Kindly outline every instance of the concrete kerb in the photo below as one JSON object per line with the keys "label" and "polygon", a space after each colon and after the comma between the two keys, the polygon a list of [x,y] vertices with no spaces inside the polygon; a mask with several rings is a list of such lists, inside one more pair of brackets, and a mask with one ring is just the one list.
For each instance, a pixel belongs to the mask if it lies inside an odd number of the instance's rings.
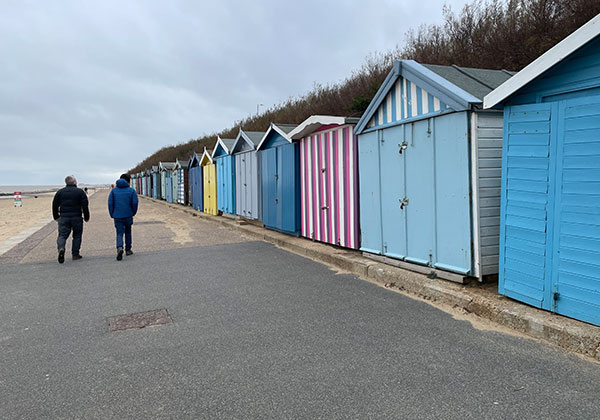
{"label": "concrete kerb", "polygon": [[425,275],[371,260],[362,256],[359,252],[337,248],[329,245],[287,235],[250,224],[238,224],[236,220],[206,214],[178,204],[173,204],[143,196],[144,199],[162,203],[174,209],[195,215],[264,241],[270,242],[291,252],[313,259],[380,285],[416,296],[425,300],[451,306],[534,338],[543,340],[569,351],[600,360],[600,328],[592,325],[534,308],[472,285],[463,285],[439,279],[430,279]]}

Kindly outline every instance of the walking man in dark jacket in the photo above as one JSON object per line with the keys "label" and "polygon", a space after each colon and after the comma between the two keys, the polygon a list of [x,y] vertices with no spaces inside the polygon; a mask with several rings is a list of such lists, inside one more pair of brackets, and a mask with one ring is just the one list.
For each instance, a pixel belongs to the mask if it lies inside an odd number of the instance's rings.
{"label": "walking man in dark jacket", "polygon": [[116,230],[117,261],[121,261],[123,257],[123,235],[125,235],[125,252],[128,256],[133,254],[132,247],[132,236],[131,229],[133,222],[133,216],[136,215],[138,207],[138,198],[134,189],[129,186],[130,178],[130,174],[122,174],[120,178],[116,183],[116,188],[112,189],[108,198],[108,206],[110,217],[114,219],[114,223]]}
{"label": "walking man in dark jacket", "polygon": [[77,181],[73,175],[65,177],[66,187],[59,190],[54,196],[52,206],[53,218],[58,221],[58,237],[57,241],[58,255],[58,263],[64,263],[64,258],[66,241],[72,231],[73,232],[72,249],[72,259],[77,260],[81,259],[80,251],[83,228],[83,221],[88,222],[90,217],[87,194],[82,190],[77,187]]}

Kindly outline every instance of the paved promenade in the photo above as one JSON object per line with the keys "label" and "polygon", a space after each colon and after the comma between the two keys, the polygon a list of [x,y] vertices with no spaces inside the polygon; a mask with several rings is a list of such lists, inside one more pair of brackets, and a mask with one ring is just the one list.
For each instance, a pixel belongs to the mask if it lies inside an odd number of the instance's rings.
{"label": "paved promenade", "polygon": [[[91,198],[92,220],[85,227],[81,261],[56,262],[55,231],[40,235],[0,263],[0,419],[299,419],[393,418],[428,419],[600,419],[600,366],[542,343],[498,332],[482,331],[427,304],[347,275],[337,274],[323,265],[262,242],[251,241],[236,232],[144,199],[134,227],[134,255],[115,262],[114,229],[106,211],[106,191]],[[169,324],[109,333],[109,317],[165,308],[172,320]]]}

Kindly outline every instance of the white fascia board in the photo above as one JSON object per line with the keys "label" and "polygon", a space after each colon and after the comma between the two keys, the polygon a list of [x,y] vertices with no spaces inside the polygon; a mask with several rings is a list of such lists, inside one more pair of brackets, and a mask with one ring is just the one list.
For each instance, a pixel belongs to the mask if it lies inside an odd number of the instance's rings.
{"label": "white fascia board", "polygon": [[226,153],[227,154],[229,154],[229,151],[225,144],[220,137],[221,136],[217,136],[217,140],[214,147],[211,155],[211,159],[214,159],[215,157],[215,153],[216,153],[219,146],[220,145]]}
{"label": "white fascia board", "polygon": [[494,90],[484,97],[484,109],[491,108],[503,101],[539,76],[589,42],[595,38],[600,34],[600,14],[599,14],[528,65]]}
{"label": "white fascia board", "polygon": [[317,115],[313,115],[308,118],[304,121],[287,135],[293,140],[298,140],[313,132],[321,126],[326,125],[330,125],[334,124],[338,125],[342,125],[346,123],[346,117],[334,116]]}
{"label": "white fascia board", "polygon": [[242,129],[240,129],[238,135],[237,135],[234,143],[231,149],[231,153],[235,153],[235,151],[240,143],[241,142],[247,142],[245,134],[244,134]]}
{"label": "white fascia board", "polygon": [[255,149],[259,150],[263,147],[262,146],[268,137],[271,131],[275,131],[276,132],[286,139],[289,143],[293,143],[291,137],[273,123],[271,123],[269,128],[263,136],[263,137],[259,143],[258,147]]}
{"label": "white fascia board", "polygon": [[199,162],[200,166],[203,166],[203,163],[206,156],[206,158],[211,165],[213,162],[212,156],[211,155],[207,150],[205,147],[204,150]]}

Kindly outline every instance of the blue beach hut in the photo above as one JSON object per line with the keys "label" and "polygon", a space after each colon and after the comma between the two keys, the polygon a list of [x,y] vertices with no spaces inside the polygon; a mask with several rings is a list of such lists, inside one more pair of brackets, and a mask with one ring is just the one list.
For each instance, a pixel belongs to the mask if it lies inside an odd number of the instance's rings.
{"label": "blue beach hut", "polygon": [[591,323],[600,325],[600,14],[530,64],[508,81],[486,96],[484,104],[485,108],[504,107],[504,136],[502,165],[499,293],[531,305]]}
{"label": "blue beach hut", "polygon": [[299,236],[300,232],[300,213],[301,209],[300,182],[300,159],[299,146],[297,142],[293,142],[289,134],[297,125],[271,124],[269,128],[264,135],[256,149],[260,152],[261,168],[262,196],[262,223],[268,228],[292,235]]}
{"label": "blue beach hut", "polygon": [[190,158],[188,165],[190,196],[190,202],[192,206],[195,210],[203,211],[203,179],[202,168],[200,165],[200,158],[195,151]]}
{"label": "blue beach hut", "polygon": [[217,207],[220,212],[231,214],[235,214],[236,205],[235,174],[235,159],[231,152],[232,147],[236,139],[222,139],[217,136],[217,141],[213,150],[212,157],[216,166],[217,194]]}
{"label": "blue beach hut", "polygon": [[151,196],[155,199],[157,199],[160,195],[160,177],[158,169],[158,166],[152,166],[151,170],[152,184],[152,191]]}
{"label": "blue beach hut", "polygon": [[355,128],[358,135],[361,249],[368,254],[380,254],[388,262],[450,280],[464,282],[467,277],[480,278],[498,273],[499,195],[502,129],[502,112],[482,110],[483,97],[512,76],[508,71],[466,68],[455,66],[423,65],[411,60],[395,61],[391,71]]}
{"label": "blue beach hut", "polygon": [[173,202],[172,172],[174,168],[175,164],[174,162],[159,162],[159,166],[161,179],[161,199],[165,200],[171,203]]}
{"label": "blue beach hut", "polygon": [[235,161],[236,208],[236,214],[244,218],[249,219],[256,220],[261,218],[261,174],[260,155],[256,150],[259,143],[265,134],[264,132],[257,132],[240,130],[231,151]]}

